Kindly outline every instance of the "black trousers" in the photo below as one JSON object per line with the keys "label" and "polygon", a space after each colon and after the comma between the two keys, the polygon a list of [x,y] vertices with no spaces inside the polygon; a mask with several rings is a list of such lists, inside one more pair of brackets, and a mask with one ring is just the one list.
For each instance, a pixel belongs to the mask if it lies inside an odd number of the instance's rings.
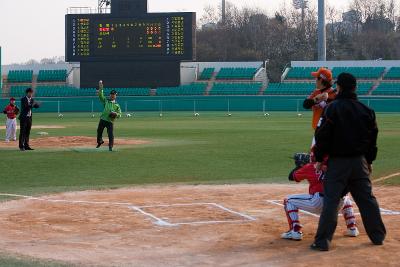
{"label": "black trousers", "polygon": [[98,126],[97,133],[97,143],[100,144],[103,142],[103,137],[102,139],[104,129],[107,128],[107,131],[109,139],[109,147],[112,148],[114,144],[114,138],[113,127],[113,123],[106,121],[101,119]]}
{"label": "black trousers", "polygon": [[339,203],[344,192],[350,191],[356,203],[359,208],[365,229],[371,241],[375,244],[379,244],[385,239],[386,231],[384,224],[382,220],[378,203],[372,192],[372,189],[367,162],[362,155],[357,157],[341,158],[330,158],[328,164],[328,170],[324,182],[324,204],[320,219],[318,228],[315,239],[315,243],[319,246],[325,248],[329,248],[329,245],[332,240],[337,224]]}
{"label": "black trousers", "polygon": [[21,149],[28,148],[29,146],[29,140],[32,124],[32,119],[31,117],[27,117],[20,120],[20,125],[19,144],[19,148]]}

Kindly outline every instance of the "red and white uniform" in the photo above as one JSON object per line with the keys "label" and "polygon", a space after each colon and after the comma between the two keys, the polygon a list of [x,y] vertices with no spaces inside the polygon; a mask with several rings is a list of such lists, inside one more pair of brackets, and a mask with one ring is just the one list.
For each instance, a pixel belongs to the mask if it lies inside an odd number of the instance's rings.
{"label": "red and white uniform", "polygon": [[12,140],[16,141],[17,123],[16,118],[16,111],[17,107],[14,105],[10,104],[4,109],[4,113],[5,113],[7,117],[6,124],[6,137],[5,139],[8,143],[8,141]]}
{"label": "red and white uniform", "polygon": [[[309,163],[300,168],[296,169],[290,174],[292,179],[298,183],[306,179],[309,183],[309,194],[289,195],[284,201],[284,209],[287,216],[290,229],[296,232],[300,232],[302,227],[299,220],[299,214],[298,216],[299,209],[305,211],[317,214],[322,213],[323,203],[323,184],[324,172],[316,170],[314,163]],[[356,223],[352,203],[349,197],[345,196],[342,200],[342,208],[341,210],[345,220],[348,229],[355,227]]]}

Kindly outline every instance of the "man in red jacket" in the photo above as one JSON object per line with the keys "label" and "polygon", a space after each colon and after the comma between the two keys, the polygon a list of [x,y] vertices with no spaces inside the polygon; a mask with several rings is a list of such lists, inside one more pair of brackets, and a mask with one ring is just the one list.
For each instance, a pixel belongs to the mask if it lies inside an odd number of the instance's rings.
{"label": "man in red jacket", "polygon": [[19,111],[18,107],[15,104],[15,99],[11,97],[9,105],[6,106],[3,112],[7,116],[6,127],[6,137],[5,141],[8,142],[11,140],[16,141],[17,124],[16,120],[17,114],[18,116]]}

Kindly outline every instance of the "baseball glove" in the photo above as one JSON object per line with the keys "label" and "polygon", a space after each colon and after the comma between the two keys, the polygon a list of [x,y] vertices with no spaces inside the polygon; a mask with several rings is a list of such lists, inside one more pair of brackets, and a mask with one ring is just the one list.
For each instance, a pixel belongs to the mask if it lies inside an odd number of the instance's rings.
{"label": "baseball glove", "polygon": [[16,114],[14,115],[18,115],[20,111],[18,107],[15,107],[14,113]]}
{"label": "baseball glove", "polygon": [[295,162],[296,167],[301,167],[311,162],[310,154],[306,153],[296,153],[293,158]]}
{"label": "baseball glove", "polygon": [[33,105],[33,109],[34,108],[36,109],[40,107],[40,104],[38,103],[34,103]]}
{"label": "baseball glove", "polygon": [[109,115],[110,118],[113,119],[117,118],[118,114],[115,112],[111,112]]}

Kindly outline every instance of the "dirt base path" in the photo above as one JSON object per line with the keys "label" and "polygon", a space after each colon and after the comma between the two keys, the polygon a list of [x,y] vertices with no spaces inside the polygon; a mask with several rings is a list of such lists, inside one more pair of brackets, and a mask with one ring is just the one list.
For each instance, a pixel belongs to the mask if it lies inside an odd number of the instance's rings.
{"label": "dirt base path", "polygon": [[[35,138],[31,139],[30,143],[31,147],[38,149],[43,148],[52,148],[56,149],[63,148],[91,148],[96,146],[96,137],[78,136],[59,136],[57,137],[43,137]],[[146,144],[150,143],[149,141],[133,139],[126,139],[117,138],[115,141],[115,146],[128,146]],[[0,141],[0,148],[14,148],[18,145],[17,141],[13,141],[9,142]],[[106,140],[104,147],[108,145]]]}
{"label": "dirt base path", "polygon": [[[42,259],[50,259],[85,265],[108,266],[294,266],[398,266],[398,251],[400,251],[400,213],[386,211],[384,218],[388,232],[387,239],[384,246],[373,246],[367,238],[359,214],[357,217],[361,233],[358,238],[348,238],[343,236],[345,229],[343,218],[339,218],[339,225],[335,236],[332,250],[328,252],[313,252],[309,248],[316,230],[318,218],[311,215],[301,214],[301,220],[304,227],[304,240],[300,242],[281,240],[279,235],[288,229],[285,214],[278,204],[268,203],[267,200],[281,200],[289,193],[306,193],[306,187],[297,185],[243,185],[209,186],[169,186],[132,188],[115,190],[78,192],[49,196],[38,199],[23,199],[0,203],[0,251],[21,254]],[[375,192],[382,208],[393,211],[400,210],[399,187],[376,187]]]}

